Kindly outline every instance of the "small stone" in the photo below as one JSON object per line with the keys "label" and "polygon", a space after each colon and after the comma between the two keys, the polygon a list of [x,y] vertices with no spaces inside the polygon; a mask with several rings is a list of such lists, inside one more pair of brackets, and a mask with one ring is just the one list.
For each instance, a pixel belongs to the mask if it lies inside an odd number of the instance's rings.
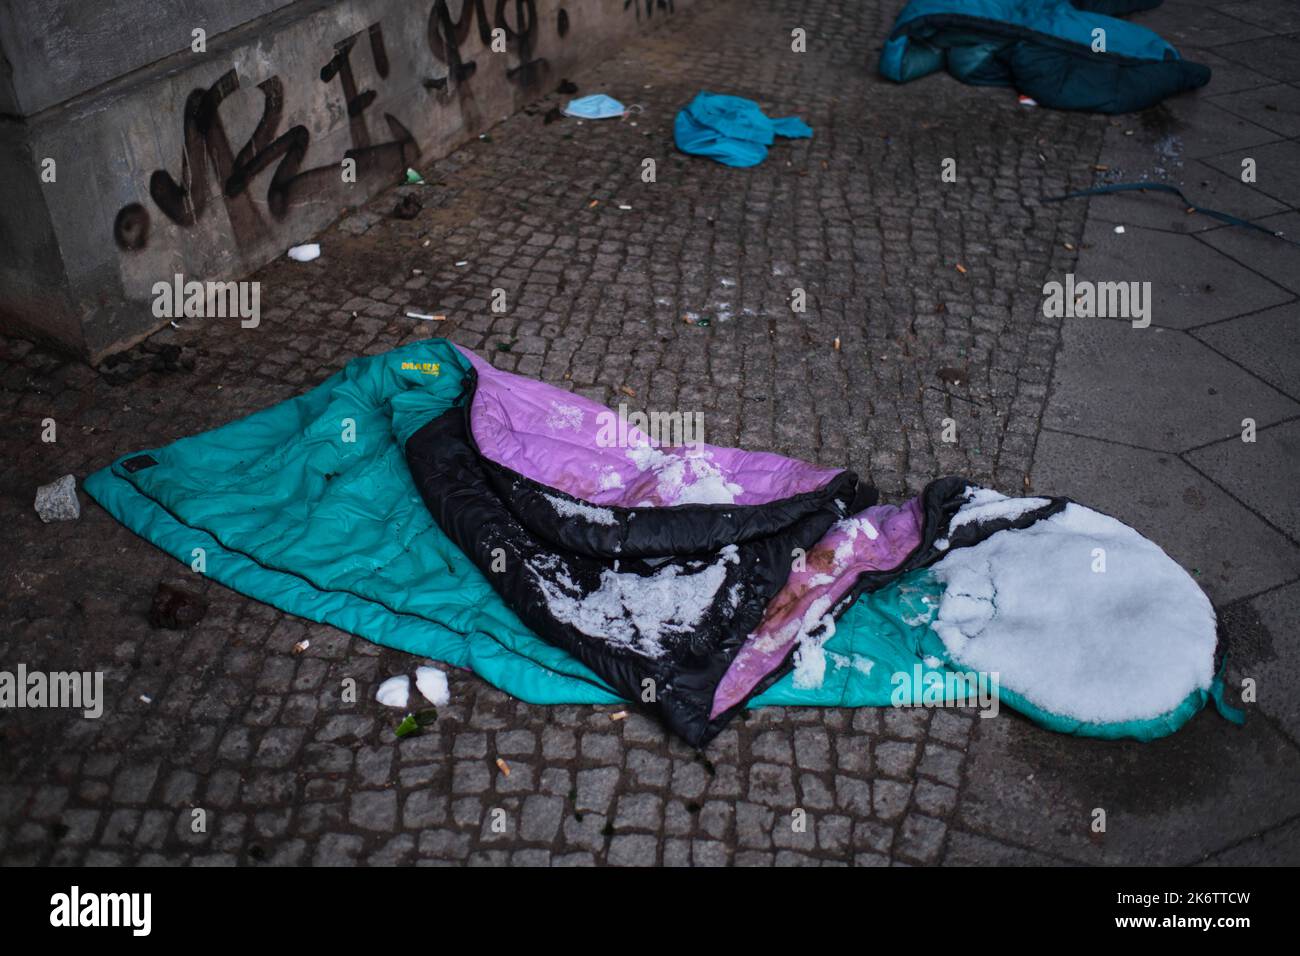
{"label": "small stone", "polygon": [[76,478],[71,474],[67,474],[53,482],[39,487],[36,492],[35,509],[43,522],[77,520],[80,516],[80,505],[76,490]]}

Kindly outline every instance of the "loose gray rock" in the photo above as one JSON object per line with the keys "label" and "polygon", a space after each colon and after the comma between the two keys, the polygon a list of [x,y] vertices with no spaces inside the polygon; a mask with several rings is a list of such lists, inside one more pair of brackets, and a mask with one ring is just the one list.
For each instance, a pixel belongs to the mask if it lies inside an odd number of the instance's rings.
{"label": "loose gray rock", "polygon": [[35,500],[35,509],[44,523],[56,521],[78,520],[80,516],[80,506],[76,488],[75,475],[67,474],[54,482],[38,487]]}

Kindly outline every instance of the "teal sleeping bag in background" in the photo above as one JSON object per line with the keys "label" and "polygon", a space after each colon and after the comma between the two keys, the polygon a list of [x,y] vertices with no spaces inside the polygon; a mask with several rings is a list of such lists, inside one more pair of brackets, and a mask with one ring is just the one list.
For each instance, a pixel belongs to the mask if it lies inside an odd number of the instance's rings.
{"label": "teal sleeping bag in background", "polygon": [[1005,0],[913,0],[901,12],[881,54],[879,69],[886,78],[903,83],[942,69],[968,84],[1010,86],[1048,107],[1115,114],[1144,109],[1172,95],[1205,85],[1210,80],[1210,68],[1183,60],[1176,49],[1152,31],[1105,14],[1137,12],[1158,5],[1157,0]]}

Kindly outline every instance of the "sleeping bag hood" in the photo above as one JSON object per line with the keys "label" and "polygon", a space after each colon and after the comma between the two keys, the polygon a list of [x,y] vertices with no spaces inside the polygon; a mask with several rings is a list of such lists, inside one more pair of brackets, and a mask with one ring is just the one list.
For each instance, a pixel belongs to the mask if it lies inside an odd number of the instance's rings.
{"label": "sleeping bag hood", "polygon": [[1161,0],[911,0],[900,14],[882,52],[879,67],[881,74],[896,82],[907,82],[943,68],[968,84],[1010,86],[1047,107],[1114,114],[1144,109],[1171,95],[1207,84],[1210,68],[1183,60],[1176,49],[1150,30],[1106,15],[1136,12],[1157,6]]}
{"label": "sleeping bag hood", "polygon": [[745,706],[920,706],[969,677],[992,682],[1001,700],[1047,727],[1081,735],[1146,739],[1170,733],[1213,698],[1225,712],[1214,610],[1193,580],[1157,546],[1116,520],[1063,498],[1009,498],[958,477],[937,479],[912,500],[888,505],[852,473],[764,452],[654,440],[636,421],[563,389],[504,372],[442,340],[430,340],[358,360],[304,395],[204,434],[124,457],[86,479],[86,490],[124,524],[188,564],[201,548],[207,575],[251,597],[406,651],[472,670],[513,695],[534,703],[629,703],[654,714],[689,743],[702,747]]}

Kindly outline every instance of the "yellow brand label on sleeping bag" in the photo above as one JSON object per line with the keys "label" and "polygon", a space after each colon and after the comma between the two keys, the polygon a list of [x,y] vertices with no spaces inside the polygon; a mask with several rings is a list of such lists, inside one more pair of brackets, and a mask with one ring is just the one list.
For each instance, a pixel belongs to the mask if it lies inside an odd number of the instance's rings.
{"label": "yellow brand label on sleeping bag", "polygon": [[423,374],[436,376],[440,374],[441,368],[440,363],[422,362],[414,362],[404,361],[401,366],[401,370],[412,370],[421,372]]}

